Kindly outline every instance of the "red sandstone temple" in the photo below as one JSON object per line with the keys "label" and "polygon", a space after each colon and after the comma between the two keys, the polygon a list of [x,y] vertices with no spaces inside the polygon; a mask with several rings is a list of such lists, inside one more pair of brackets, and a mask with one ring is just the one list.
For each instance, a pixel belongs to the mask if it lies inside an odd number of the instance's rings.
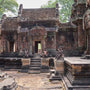
{"label": "red sandstone temple", "polygon": [[62,47],[64,51],[64,54],[69,56],[72,55],[80,55],[84,53],[86,50],[86,54],[90,54],[90,15],[90,9],[86,7],[86,3],[88,5],[86,1],[86,0],[78,0],[74,0],[74,4],[72,6],[71,13],[71,17],[70,22],[66,23],[60,23],[59,19],[59,15],[58,4],[56,4],[56,8],[48,8],[30,9],[25,9],[24,10],[23,5],[20,5],[17,17],[6,17],[6,15],[3,15],[0,22],[0,53],[6,55],[4,54],[12,53],[16,55],[18,55],[21,53],[25,54],[24,53],[26,49],[27,50],[29,55],[37,53],[41,54],[45,49],[49,52],[48,53],[55,56],[56,50],[60,47]]}
{"label": "red sandstone temple", "polygon": [[[8,70],[15,69],[19,71],[20,72],[25,72],[31,74],[37,74],[50,72],[50,75],[47,74],[49,78],[50,82],[52,80],[62,80],[63,85],[66,89],[64,90],[90,90],[90,0],[74,0],[74,4],[73,5],[72,4],[70,21],[66,23],[61,23],[59,20],[59,8],[57,3],[55,8],[49,8],[29,9],[23,9],[23,5],[20,5],[17,17],[6,17],[6,15],[3,15],[0,21],[0,70]],[[74,56],[76,57],[65,57],[64,60],[58,59],[60,60],[58,60],[52,56],[56,56],[56,53],[58,48],[63,48],[62,53],[64,50],[64,55],[67,56]],[[46,57],[35,57],[41,55],[46,49],[47,51],[48,56]],[[3,90],[10,90],[12,89],[7,89],[5,88],[14,88],[15,84],[15,82],[13,87],[13,85],[10,87],[10,85],[6,86],[5,86]],[[85,56],[81,58],[76,56],[82,56],[80,55],[85,54]],[[45,85],[46,83],[46,78],[45,80]],[[33,56],[34,57],[29,57],[29,56]],[[55,85],[57,84],[54,81]],[[27,58],[23,57],[27,56]],[[4,79],[0,79],[1,81]],[[49,85],[51,90],[51,86]],[[53,89],[57,89],[55,88],[57,87],[53,88]],[[57,55],[60,54],[59,52]],[[60,88],[61,90],[61,85]]]}

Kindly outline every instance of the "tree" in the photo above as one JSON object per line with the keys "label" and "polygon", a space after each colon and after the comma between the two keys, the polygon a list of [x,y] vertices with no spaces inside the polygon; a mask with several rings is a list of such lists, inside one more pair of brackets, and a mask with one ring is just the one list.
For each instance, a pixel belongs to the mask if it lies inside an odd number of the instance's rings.
{"label": "tree", "polygon": [[6,12],[6,13],[10,12],[15,14],[18,8],[18,4],[17,4],[16,0],[0,0],[0,18],[2,15],[3,14]]}
{"label": "tree", "polygon": [[59,5],[59,15],[60,13],[59,18],[62,23],[63,22],[68,22],[70,19],[71,11],[71,7],[73,3],[73,0],[49,0],[47,4],[42,5],[41,8],[50,8],[55,7],[55,4],[58,3]]}
{"label": "tree", "polygon": [[42,5],[41,8],[54,8],[56,4],[58,1],[59,0],[52,1],[54,0],[49,0],[47,3],[47,4]]}

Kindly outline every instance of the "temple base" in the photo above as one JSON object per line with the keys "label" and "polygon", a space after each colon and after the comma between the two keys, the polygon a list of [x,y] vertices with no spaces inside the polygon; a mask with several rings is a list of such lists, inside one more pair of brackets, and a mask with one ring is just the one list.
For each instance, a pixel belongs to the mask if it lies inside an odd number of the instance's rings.
{"label": "temple base", "polygon": [[68,90],[90,90],[90,60],[86,59],[80,59],[80,57],[67,57],[67,59],[65,59],[65,76],[63,77],[63,81],[67,89],[68,87]]}

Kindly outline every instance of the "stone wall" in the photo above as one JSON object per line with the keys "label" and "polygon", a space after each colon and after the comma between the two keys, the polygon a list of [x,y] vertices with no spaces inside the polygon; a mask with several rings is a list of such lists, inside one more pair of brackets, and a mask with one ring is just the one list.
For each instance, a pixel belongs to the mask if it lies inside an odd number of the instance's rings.
{"label": "stone wall", "polygon": [[60,46],[63,47],[64,50],[71,50],[74,46],[75,42],[72,30],[71,32],[65,31],[59,31],[56,36],[56,44],[57,48],[56,46],[57,50]]}

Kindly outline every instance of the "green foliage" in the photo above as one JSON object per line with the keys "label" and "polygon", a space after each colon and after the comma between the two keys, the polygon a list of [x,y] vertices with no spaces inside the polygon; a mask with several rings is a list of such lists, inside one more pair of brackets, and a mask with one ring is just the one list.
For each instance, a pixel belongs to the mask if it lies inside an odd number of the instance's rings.
{"label": "green foliage", "polygon": [[17,2],[15,1],[17,0],[0,0],[0,18],[2,15],[3,14],[6,12],[11,12],[15,14],[17,10],[18,6]]}
{"label": "green foliage", "polygon": [[59,15],[60,13],[59,17],[60,21],[64,23],[64,22],[68,22],[70,19],[71,11],[71,7],[73,3],[73,0],[49,0],[47,4],[41,6],[41,8],[50,8],[55,7],[56,3],[60,4],[59,5]]}
{"label": "green foliage", "polygon": [[47,4],[42,5],[41,8],[54,8],[56,4],[58,1],[59,0],[52,1],[54,0],[49,0],[47,3]]}

